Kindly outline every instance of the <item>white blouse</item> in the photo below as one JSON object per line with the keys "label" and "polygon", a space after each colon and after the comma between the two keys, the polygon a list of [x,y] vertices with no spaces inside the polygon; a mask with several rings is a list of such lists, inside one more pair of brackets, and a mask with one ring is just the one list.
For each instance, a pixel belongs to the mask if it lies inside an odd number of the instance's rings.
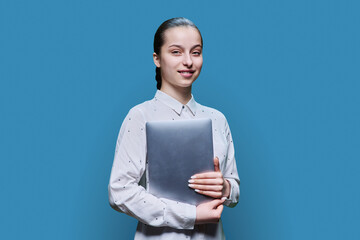
{"label": "white blouse", "polygon": [[131,109],[123,122],[118,136],[113,164],[108,188],[110,205],[116,210],[127,214],[139,220],[135,236],[135,240],[150,239],[174,239],[178,240],[185,239],[225,239],[221,221],[219,223],[195,225],[196,213],[196,206],[167,199],[155,197],[146,190],[149,183],[146,176],[147,172],[145,123],[149,121],[206,118],[212,118],[214,153],[219,159],[221,172],[231,185],[230,197],[223,204],[232,208],[237,204],[240,192],[239,185],[240,181],[238,175],[234,153],[234,147],[230,130],[225,116],[217,110],[199,104],[193,98],[185,105],[158,89],[154,98],[138,105]]}

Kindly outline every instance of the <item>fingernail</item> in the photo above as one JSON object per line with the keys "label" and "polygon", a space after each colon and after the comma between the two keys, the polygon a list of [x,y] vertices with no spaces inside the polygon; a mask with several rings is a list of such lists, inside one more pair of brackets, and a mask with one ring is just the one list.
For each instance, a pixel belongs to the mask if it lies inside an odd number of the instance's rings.
{"label": "fingernail", "polygon": [[187,181],[190,183],[194,183],[195,181],[191,179]]}
{"label": "fingernail", "polygon": [[226,197],[222,197],[221,200],[226,200]]}
{"label": "fingernail", "polygon": [[195,179],[197,177],[194,175],[190,177],[193,179]]}
{"label": "fingernail", "polygon": [[193,191],[200,192],[200,190],[196,189]]}
{"label": "fingernail", "polygon": [[189,187],[194,187],[194,184],[188,184]]}

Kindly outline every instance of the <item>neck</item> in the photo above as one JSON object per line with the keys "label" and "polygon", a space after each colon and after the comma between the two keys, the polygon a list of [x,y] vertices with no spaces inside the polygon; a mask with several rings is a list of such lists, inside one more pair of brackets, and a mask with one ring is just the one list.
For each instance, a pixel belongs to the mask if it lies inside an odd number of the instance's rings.
{"label": "neck", "polygon": [[165,93],[174,98],[180,102],[185,105],[186,104],[188,103],[192,96],[191,95],[191,86],[186,88],[175,88],[167,86],[162,85],[160,90]]}

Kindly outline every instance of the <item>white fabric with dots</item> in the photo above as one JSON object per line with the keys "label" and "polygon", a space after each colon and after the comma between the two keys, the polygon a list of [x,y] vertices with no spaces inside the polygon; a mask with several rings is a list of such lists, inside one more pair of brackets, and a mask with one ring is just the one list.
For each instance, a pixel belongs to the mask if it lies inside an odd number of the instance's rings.
{"label": "white fabric with dots", "polygon": [[223,204],[233,208],[238,202],[240,191],[239,186],[240,182],[234,156],[234,147],[229,126],[223,114],[215,109],[204,106],[196,102],[193,98],[185,105],[158,89],[154,98],[136,106],[131,109],[122,124],[117,140],[114,160],[109,183],[109,197],[110,205],[116,210],[134,217],[139,220],[135,236],[135,240],[150,239],[174,239],[178,240],[185,239],[225,239],[221,222],[214,224],[194,225],[196,216],[196,206],[156,197],[146,191],[148,183],[146,175],[147,171],[145,123],[149,121],[189,119],[198,118],[211,118],[213,126],[214,157],[218,156],[222,173],[232,186],[229,198]]}

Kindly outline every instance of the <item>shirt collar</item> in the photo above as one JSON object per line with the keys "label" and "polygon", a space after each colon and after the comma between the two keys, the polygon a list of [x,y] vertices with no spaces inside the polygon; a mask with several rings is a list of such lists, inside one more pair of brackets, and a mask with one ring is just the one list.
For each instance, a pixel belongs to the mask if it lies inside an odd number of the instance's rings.
{"label": "shirt collar", "polygon": [[191,95],[191,99],[189,101],[186,105],[184,105],[180,102],[174,98],[167,94],[159,90],[158,89],[155,95],[155,99],[160,101],[162,102],[171,108],[179,115],[180,115],[185,106],[188,107],[191,112],[195,117],[196,114],[196,102],[193,96],[194,95]]}

